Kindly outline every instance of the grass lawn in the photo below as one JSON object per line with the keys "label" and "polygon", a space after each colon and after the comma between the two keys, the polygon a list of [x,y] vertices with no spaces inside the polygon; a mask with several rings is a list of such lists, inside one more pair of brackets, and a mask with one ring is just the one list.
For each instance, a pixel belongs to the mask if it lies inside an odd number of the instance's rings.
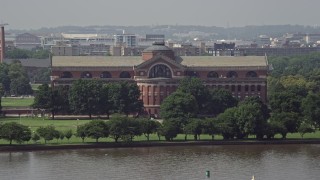
{"label": "grass lawn", "polygon": [[31,106],[33,104],[34,100],[34,98],[32,97],[28,98],[30,97],[19,98],[21,97],[3,97],[2,100],[1,105],[4,107],[8,107],[8,106],[12,107],[16,106],[20,107],[27,106]]}
{"label": "grass lawn", "polygon": [[[56,129],[63,132],[71,129],[75,133],[78,125],[85,124],[91,120],[51,120],[39,118],[22,117],[20,118],[1,118],[0,123],[13,122],[20,123],[29,127],[33,133],[38,127],[43,126],[53,125]],[[73,144],[82,143],[82,139],[78,137],[73,136],[69,142],[66,138],[62,140],[57,140],[55,139],[46,143],[51,144]],[[320,138],[320,130],[315,133],[308,133],[304,135],[304,139],[311,139]],[[301,139],[300,133],[288,133],[287,139]],[[134,137],[134,141],[146,141],[147,139],[143,134],[142,136]],[[111,138],[100,138],[98,142],[112,142],[115,141]],[[202,134],[200,140],[211,140],[211,136],[206,134]],[[151,134],[149,139],[152,141],[157,141],[159,137],[155,134]],[[180,133],[174,140],[185,140],[185,135]],[[84,142],[95,142],[95,140],[90,138],[86,138]],[[217,135],[213,138],[216,140],[222,140],[222,136]],[[0,139],[0,144],[8,144],[8,141]],[[193,135],[188,135],[187,138],[189,140],[193,140]],[[38,143],[44,144],[44,140],[41,139]],[[249,136],[250,140],[254,139],[254,136]],[[279,135],[275,137],[279,139],[282,137]],[[35,142],[30,141],[29,144],[33,144]],[[161,137],[161,140],[165,140],[164,137]]]}

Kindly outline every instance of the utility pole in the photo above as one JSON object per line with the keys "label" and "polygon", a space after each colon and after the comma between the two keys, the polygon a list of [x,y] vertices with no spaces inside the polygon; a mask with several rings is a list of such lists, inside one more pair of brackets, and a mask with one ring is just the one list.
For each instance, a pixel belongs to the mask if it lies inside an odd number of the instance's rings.
{"label": "utility pole", "polygon": [[4,26],[8,25],[8,23],[1,23],[0,26],[1,30],[0,41],[0,62],[1,64],[4,60],[5,56],[5,35]]}

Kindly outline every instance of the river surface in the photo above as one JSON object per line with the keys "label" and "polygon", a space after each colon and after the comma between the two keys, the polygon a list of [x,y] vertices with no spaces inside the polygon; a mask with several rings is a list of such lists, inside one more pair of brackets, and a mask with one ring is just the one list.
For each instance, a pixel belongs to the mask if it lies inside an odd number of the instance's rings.
{"label": "river surface", "polygon": [[[48,151],[16,152],[4,152],[0,153],[0,180],[102,180],[106,179],[125,180],[131,179],[146,180],[199,180],[205,179],[220,180],[250,180],[253,174],[256,180],[320,180],[320,145],[237,145],[233,146],[227,145],[222,146],[192,146],[170,147],[125,148],[99,149],[62,150]],[[206,171],[210,171],[210,177],[206,177]]]}

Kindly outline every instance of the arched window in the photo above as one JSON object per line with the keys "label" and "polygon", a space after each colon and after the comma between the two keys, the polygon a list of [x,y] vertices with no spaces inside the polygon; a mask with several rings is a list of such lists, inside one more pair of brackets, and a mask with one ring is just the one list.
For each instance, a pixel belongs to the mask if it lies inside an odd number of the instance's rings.
{"label": "arched window", "polygon": [[253,78],[258,77],[256,72],[252,71],[250,71],[246,73],[246,77],[249,78]]}
{"label": "arched window", "polygon": [[100,75],[100,78],[112,78],[111,74],[109,73],[111,72],[106,71],[104,73],[103,71]]}
{"label": "arched window", "polygon": [[219,77],[218,73],[217,73],[213,71],[212,71],[208,73],[207,76],[209,78],[219,78]]}
{"label": "arched window", "polygon": [[187,73],[187,76],[192,77],[199,77],[199,76],[198,72],[194,71],[187,71],[186,75]]}
{"label": "arched window", "polygon": [[149,73],[149,78],[170,78],[172,77],[171,70],[167,66],[162,64],[158,64],[151,68],[150,72]]}
{"label": "arched window", "polygon": [[65,72],[63,72],[60,77],[61,78],[73,78],[73,76],[71,72],[67,71]]}
{"label": "arched window", "polygon": [[237,78],[238,76],[238,75],[235,71],[231,71],[227,73],[227,78]]}
{"label": "arched window", "polygon": [[92,78],[92,74],[90,72],[86,71],[87,72],[82,72],[81,74],[81,78]]}
{"label": "arched window", "polygon": [[131,76],[129,72],[125,71],[123,71],[122,73],[121,71],[120,78],[131,78]]}

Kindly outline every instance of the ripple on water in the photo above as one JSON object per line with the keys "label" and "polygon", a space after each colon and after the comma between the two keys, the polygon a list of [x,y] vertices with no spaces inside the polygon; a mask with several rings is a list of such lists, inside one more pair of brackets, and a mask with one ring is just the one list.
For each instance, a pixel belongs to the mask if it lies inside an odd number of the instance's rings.
{"label": "ripple on water", "polygon": [[213,146],[169,147],[128,148],[72,150],[23,152],[7,153],[0,153],[0,167],[1,179],[23,180],[27,179],[34,180],[46,179],[53,180],[78,179],[76,180],[98,179],[116,179],[114,180],[133,179],[149,180],[176,179],[207,179],[204,174],[208,169],[211,173],[211,179],[218,180],[243,180],[250,179],[253,174],[259,180],[279,179],[283,180],[318,179],[320,168],[320,145],[252,145],[250,146]]}

